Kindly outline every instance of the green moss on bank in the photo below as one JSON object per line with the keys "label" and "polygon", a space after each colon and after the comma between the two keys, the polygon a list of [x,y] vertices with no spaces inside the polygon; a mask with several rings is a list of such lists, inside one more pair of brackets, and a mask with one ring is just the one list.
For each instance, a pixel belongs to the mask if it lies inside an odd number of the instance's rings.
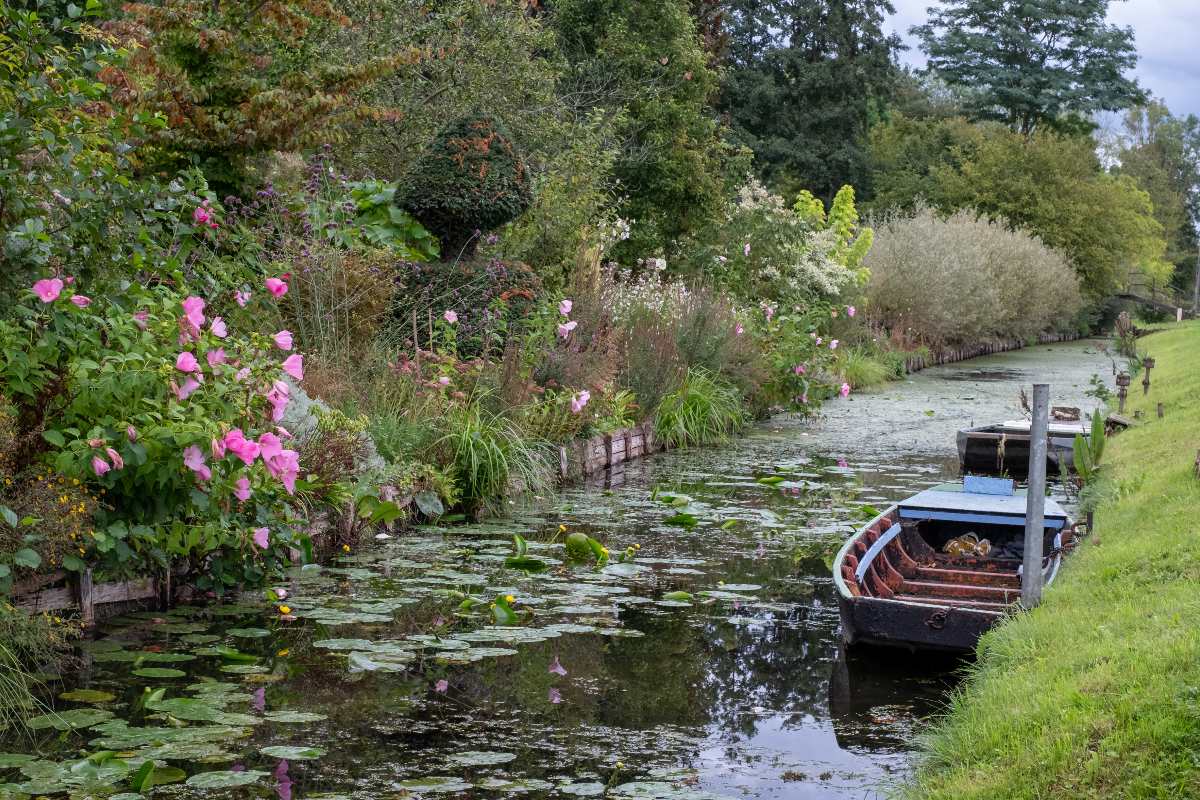
{"label": "green moss on bank", "polygon": [[[984,637],[972,677],[925,742],[925,760],[903,795],[908,798],[1004,798],[1175,798],[1200,796],[1200,485],[1193,468],[1200,442],[1200,322],[1159,331],[1138,344],[1157,360],[1151,393],[1143,398],[1140,384],[1132,387],[1130,408],[1142,409],[1146,424],[1111,439],[1105,454],[1112,491],[1096,512],[1096,535],[1074,554],[1039,608],[1005,623]],[[1154,418],[1157,402],[1165,403],[1165,419]]]}

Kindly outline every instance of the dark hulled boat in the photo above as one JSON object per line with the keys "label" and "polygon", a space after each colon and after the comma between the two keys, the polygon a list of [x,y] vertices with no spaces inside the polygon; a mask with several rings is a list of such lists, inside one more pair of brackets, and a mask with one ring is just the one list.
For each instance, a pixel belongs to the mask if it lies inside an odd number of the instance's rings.
{"label": "dark hulled boat", "polygon": [[[838,593],[843,636],[848,645],[860,642],[913,648],[957,651],[973,649],[980,635],[1002,618],[1020,597],[1026,500],[1023,492],[1013,492],[1011,481],[967,477],[965,485],[947,484],[914,495],[881,513],[846,542],[834,561],[833,574]],[[1047,586],[1056,578],[1064,548],[1071,544],[1075,529],[1063,509],[1051,499],[1046,499],[1042,570]]]}
{"label": "dark hulled boat", "polygon": [[[1020,420],[960,430],[957,435],[957,444],[961,469],[965,472],[1025,476],[1028,470],[1030,443],[1029,420]],[[1073,470],[1073,451],[1076,434],[1082,435],[1086,440],[1090,435],[1090,428],[1084,423],[1072,421],[1068,422],[1051,422],[1048,428],[1047,469],[1050,474],[1058,474],[1061,465]]]}

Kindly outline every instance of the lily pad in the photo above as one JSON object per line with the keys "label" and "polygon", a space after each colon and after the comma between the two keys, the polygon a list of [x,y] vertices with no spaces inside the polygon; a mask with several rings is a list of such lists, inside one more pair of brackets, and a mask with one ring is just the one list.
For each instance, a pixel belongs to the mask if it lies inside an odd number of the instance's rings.
{"label": "lily pad", "polygon": [[187,779],[186,785],[196,788],[225,788],[242,786],[254,783],[265,777],[270,776],[268,772],[253,770],[244,770],[242,771],[215,771],[196,774]]}
{"label": "lily pad", "polygon": [[594,797],[603,796],[605,789],[605,784],[597,782],[581,782],[559,787],[559,792],[564,795],[578,797]]}
{"label": "lily pad", "polygon": [[36,756],[26,754],[8,753],[0,753],[0,769],[7,769],[19,767],[37,760]]}
{"label": "lily pad", "polygon": [[473,788],[471,784],[458,777],[446,776],[430,776],[426,777],[397,781],[396,786],[412,792],[431,793],[441,793],[462,792]]}
{"label": "lily pad", "polygon": [[516,754],[507,752],[493,751],[466,751],[449,756],[451,761],[463,766],[486,766],[507,763],[516,759]]}
{"label": "lily pad", "polygon": [[261,747],[260,752],[268,756],[291,761],[312,760],[322,757],[326,751],[320,747],[278,746]]}
{"label": "lily pad", "polygon": [[139,677],[148,678],[177,678],[186,677],[187,673],[182,670],[172,668],[154,667],[149,667],[132,670],[132,674]]}
{"label": "lily pad", "polygon": [[327,719],[327,715],[311,712],[282,710],[265,713],[264,718],[268,721],[278,723],[294,723],[298,724],[319,722]]}
{"label": "lily pad", "polygon": [[76,729],[85,729],[101,723],[113,717],[113,713],[106,710],[90,708],[77,708],[58,712],[41,715],[28,720],[26,726],[33,730],[39,730],[51,728],[61,731]]}
{"label": "lily pad", "polygon": [[86,689],[77,689],[59,694],[59,699],[75,702],[92,703],[105,703],[110,702],[115,699],[115,695],[105,691]]}
{"label": "lily pad", "polygon": [[226,631],[228,635],[240,638],[264,638],[270,636],[270,631],[263,628],[231,628]]}

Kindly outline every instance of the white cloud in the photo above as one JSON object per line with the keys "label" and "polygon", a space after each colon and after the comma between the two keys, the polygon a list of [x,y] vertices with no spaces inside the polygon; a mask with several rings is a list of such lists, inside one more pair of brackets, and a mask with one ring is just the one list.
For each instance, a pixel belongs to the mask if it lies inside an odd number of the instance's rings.
{"label": "white cloud", "polygon": [[[1200,116],[1200,4],[1193,0],[1118,0],[1110,5],[1109,18],[1113,23],[1134,28],[1140,59],[1135,73],[1142,87],[1164,100],[1175,114],[1195,113]],[[914,38],[908,35],[908,27],[925,22],[930,0],[893,0],[897,12],[890,21],[890,27],[901,35],[910,49],[901,55],[905,63],[921,66],[926,61]]]}

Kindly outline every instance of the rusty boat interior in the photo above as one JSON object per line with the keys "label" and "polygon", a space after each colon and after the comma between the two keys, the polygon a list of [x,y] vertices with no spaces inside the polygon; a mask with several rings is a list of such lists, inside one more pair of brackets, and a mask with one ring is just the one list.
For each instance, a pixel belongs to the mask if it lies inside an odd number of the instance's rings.
{"label": "rusty boat interior", "polygon": [[[962,484],[944,484],[914,495],[881,513],[847,542],[836,557],[833,570],[841,607],[844,637],[849,644],[860,641],[942,649],[971,649],[980,634],[998,620],[1020,596],[1027,498],[1006,479],[967,477]],[[1051,499],[1045,499],[1042,571],[1045,585],[1054,581],[1065,548],[1070,545],[1074,529],[1065,511]]]}

